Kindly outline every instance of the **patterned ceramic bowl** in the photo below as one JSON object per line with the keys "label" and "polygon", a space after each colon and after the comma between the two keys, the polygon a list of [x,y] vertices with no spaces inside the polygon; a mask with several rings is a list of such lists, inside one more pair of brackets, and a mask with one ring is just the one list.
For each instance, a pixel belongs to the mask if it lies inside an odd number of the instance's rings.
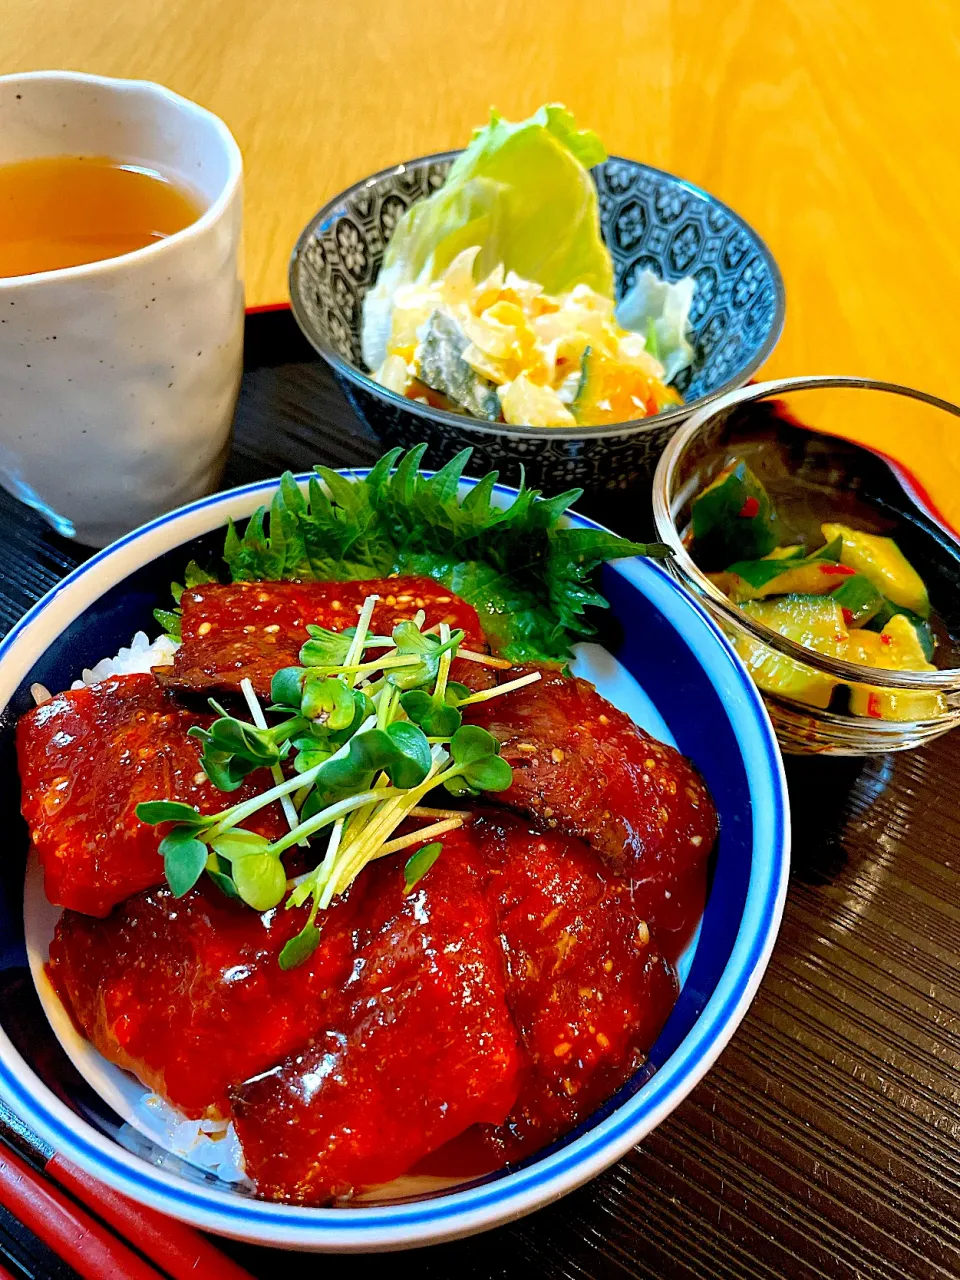
{"label": "patterned ceramic bowl", "polygon": [[497,467],[503,479],[515,484],[522,463],[529,483],[555,492],[575,484],[589,491],[626,488],[640,478],[649,478],[666,443],[681,421],[710,400],[745,383],[772,351],[782,330],[786,298],[780,273],[766,245],[741,218],[715,198],[674,176],[632,161],[612,157],[592,171],[598,189],[602,232],[613,259],[618,297],[630,288],[638,272],[648,268],[670,282],[692,274],[697,283],[691,314],[695,363],[675,380],[686,404],[651,418],[608,427],[532,428],[490,423],[423,405],[384,389],[371,379],[361,359],[360,340],[362,299],[377,278],[387,242],[404,210],[441,186],[458,151],[415,159],[365,179],[330,201],[304,228],[292,256],[289,281],[293,312],[310,342],[329,363],[353,407],[384,443],[407,448],[425,440],[437,466],[468,445],[475,448],[470,470],[480,474]]}

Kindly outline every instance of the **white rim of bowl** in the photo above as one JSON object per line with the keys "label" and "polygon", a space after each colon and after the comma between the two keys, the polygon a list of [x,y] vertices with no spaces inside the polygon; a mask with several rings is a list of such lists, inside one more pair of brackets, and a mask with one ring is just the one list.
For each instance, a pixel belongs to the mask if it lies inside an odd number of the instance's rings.
{"label": "white rim of bowl", "polygon": [[43,70],[0,76],[0,85],[24,84],[48,81],[87,84],[107,89],[150,94],[213,126],[223,144],[228,162],[228,172],[220,193],[195,221],[158,241],[126,253],[88,263],[39,272],[0,278],[0,291],[33,283],[67,281],[86,275],[95,276],[115,268],[117,262],[142,261],[160,257],[185,241],[202,234],[219,219],[234,197],[242,178],[242,156],[238,145],[226,123],[209,110],[154,81],[112,77],[72,71]]}
{"label": "white rim of bowl", "polygon": [[[734,390],[697,411],[678,429],[661,454],[653,481],[653,508],[657,536],[671,548],[674,567],[718,613],[762,643],[806,665],[819,668],[845,682],[928,692],[953,693],[960,691],[960,667],[929,672],[889,671],[830,657],[808,649],[743,613],[696,565],[682,543],[668,499],[675,470],[686,447],[713,417],[739,404],[801,390],[825,388],[865,389],[887,392],[922,401],[960,417],[960,407],[938,397],[902,385],[859,377],[835,375],[809,375],[773,380]],[[957,718],[955,709],[931,720],[914,722],[920,725],[936,725]],[[912,500],[938,525],[943,525],[906,484]],[[871,451],[869,447],[839,436],[834,437],[810,427],[808,431]],[[837,722],[865,724],[863,717],[833,717]],[[896,463],[878,453],[873,454],[896,470]],[[911,722],[896,722],[902,728]]]}
{"label": "white rim of bowl", "polygon": [[[754,822],[749,882],[738,934],[714,991],[696,1022],[667,1061],[638,1092],[575,1141],[498,1179],[434,1198],[400,1204],[349,1209],[317,1209],[275,1204],[196,1184],[145,1163],[79,1117],[42,1082],[0,1029],[0,1094],[21,1117],[60,1153],[131,1198],[208,1231],[257,1243],[319,1251],[358,1252],[415,1247],[469,1235],[530,1213],[590,1180],[641,1140],[681,1102],[715,1062],[749,1008],[770,958],[782,915],[788,882],[790,826],[785,775],[774,732],[760,696],[717,625],[667,572],[651,562],[633,559],[616,569],[656,605],[696,655],[721,697],[742,750]],[[3,708],[50,642],[112,586],[167,551],[224,525],[228,517],[243,519],[276,491],[278,480],[267,480],[202,499],[156,519],[94,555],[37,603],[0,643],[0,704]],[[603,529],[588,518],[572,515],[571,522],[580,527]],[[346,470],[347,478],[363,478],[368,469]],[[510,498],[517,490],[498,484],[496,492]],[[313,472],[296,477],[303,487]]]}
{"label": "white rim of bowl", "polygon": [[552,439],[602,439],[642,433],[676,425],[697,407],[711,403],[715,398],[744,384],[770,355],[782,333],[786,311],[786,292],[781,272],[767,244],[739,214],[710,193],[669,172],[618,156],[609,156],[606,161],[633,165],[679,185],[723,211],[739,228],[750,236],[770,273],[775,295],[775,311],[771,328],[762,346],[746,365],[714,391],[656,415],[608,427],[562,427],[544,428],[488,423],[483,420],[424,405],[385,388],[337,352],[313,326],[300,300],[299,277],[301,257],[314,232],[335,215],[339,206],[356,193],[374,186],[384,178],[401,174],[409,168],[455,160],[462,152],[461,148],[422,156],[388,167],[353,184],[326,203],[301,231],[291,255],[288,271],[288,288],[291,310],[304,336],[336,373],[385,402],[414,415],[479,434],[507,436],[545,441]]}

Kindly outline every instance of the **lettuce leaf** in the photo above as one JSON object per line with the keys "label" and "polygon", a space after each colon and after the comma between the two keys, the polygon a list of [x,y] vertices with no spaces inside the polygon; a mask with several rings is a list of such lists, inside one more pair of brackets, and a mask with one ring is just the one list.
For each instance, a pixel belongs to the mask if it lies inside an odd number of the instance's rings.
{"label": "lettuce leaf", "polygon": [[471,142],[452,167],[443,186],[431,196],[413,205],[401,218],[388,245],[376,284],[363,301],[362,354],[369,369],[378,369],[386,356],[393,296],[399,286],[412,282],[427,283],[438,278],[463,248],[481,247],[473,269],[480,280],[498,265],[541,284],[548,293],[562,293],[583,282],[608,297],[613,297],[612,259],[601,238],[596,190],[587,168],[607,158],[595,133],[577,129],[573,115],[558,103],[542,107],[526,121],[511,124],[492,109],[489,124],[475,131]]}
{"label": "lettuce leaf", "polygon": [[575,488],[548,500],[523,483],[509,508],[497,507],[492,499],[498,473],[488,473],[461,501],[457,488],[472,451],[466,448],[431,478],[418,470],[427,445],[419,445],[403,456],[398,448],[384,455],[365,479],[352,481],[325,467],[317,467],[306,498],[288,472],[269,507],[256,511],[242,534],[230,523],[223,554],[233,580],[354,580],[398,573],[431,576],[473,604],[498,651],[512,661],[565,661],[574,642],[596,632],[584,610],[607,605],[592,585],[593,570],[605,560],[641,555],[666,556],[670,550],[661,544],[638,544],[605,532],[561,527],[562,515],[583,492]]}
{"label": "lettuce leaf", "polygon": [[687,277],[673,284],[660,280],[651,270],[644,270],[618,304],[615,318],[623,328],[644,334],[648,351],[664,366],[664,380],[669,383],[693,361],[694,350],[687,338],[690,310],[696,286],[695,278]]}

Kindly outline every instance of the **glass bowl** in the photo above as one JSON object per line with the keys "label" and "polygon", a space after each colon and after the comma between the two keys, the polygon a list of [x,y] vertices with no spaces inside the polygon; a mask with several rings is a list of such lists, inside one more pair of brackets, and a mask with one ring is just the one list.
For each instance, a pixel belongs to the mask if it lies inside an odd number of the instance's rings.
{"label": "glass bowl", "polygon": [[[758,682],[783,751],[795,754],[866,755],[913,748],[960,724],[960,544],[917,480],[878,449],[892,441],[920,442],[929,456],[943,456],[957,430],[958,407],[922,392],[874,380],[827,376],[784,379],[750,386],[725,395],[693,414],[670,441],[658,465],[652,492],[657,535],[674,551],[671,569],[721,626]],[[838,520],[876,534],[892,536],[928,586],[937,645],[933,660],[938,670],[924,672],[870,668],[806,648],[742,612],[694,562],[685,542],[693,499],[735,458],[744,458],[763,483],[790,530],[813,549],[820,540],[820,521]],[[802,667],[802,698],[784,693],[766,673],[798,670],[785,662]],[[870,449],[843,436],[871,442]]]}

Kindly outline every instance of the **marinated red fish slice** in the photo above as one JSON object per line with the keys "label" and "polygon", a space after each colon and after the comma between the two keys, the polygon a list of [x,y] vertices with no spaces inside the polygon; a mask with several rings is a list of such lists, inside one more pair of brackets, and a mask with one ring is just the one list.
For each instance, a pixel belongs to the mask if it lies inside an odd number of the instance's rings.
{"label": "marinated red fish slice", "polygon": [[285,972],[277,960],[284,944],[303,927],[308,909],[276,909],[260,914],[224,895],[206,877],[179,901],[166,886],[130,898],[103,921],[65,911],[51,946],[48,973],[78,1027],[106,1058],[127,1069],[188,1116],[228,1115],[227,1088],[273,1065],[307,1042],[332,1001],[336,1001],[353,965],[354,895],[341,899],[320,920],[321,944],[305,964]]}
{"label": "marinated red fish slice", "polygon": [[[427,628],[444,622],[465,632],[465,647],[484,652],[486,645],[475,609],[430,578],[410,577],[339,583],[260,582],[202,586],[182,593],[182,642],[171,667],[156,668],[156,676],[165,687],[192,692],[237,691],[246,677],[261,698],[269,697],[271,678],[277,669],[298,664],[300,648],[308,638],[307,624],[340,631],[355,625],[367,595],[379,595],[370,626],[374,634],[389,635],[396,624],[424,610]],[[476,689],[490,687],[496,680],[490,668],[458,659],[451,677]]]}
{"label": "marinated red fish slice", "polygon": [[366,871],[360,951],[341,1008],[308,1048],[234,1092],[234,1117],[248,1169],[262,1195],[287,1202],[319,1205],[363,1186],[389,1181],[404,1172],[419,1158],[476,1122],[500,1123],[516,1097],[518,1058],[515,1030],[504,997],[504,966],[494,921],[483,891],[484,873],[475,849],[451,839],[441,858],[406,897],[401,863],[390,858]]}
{"label": "marinated red fish slice", "polygon": [[629,883],[611,874],[581,841],[551,832],[531,832],[521,820],[505,814],[482,818],[474,827],[492,874],[488,893],[496,911],[507,960],[507,997],[524,1047],[527,1064],[519,1097],[505,1125],[483,1131],[485,1141],[507,1159],[540,1147],[588,1116],[630,1078],[645,1058],[674,1005],[678,990],[677,979],[645,917],[645,905],[631,893]]}
{"label": "marinated red fish slice", "polygon": [[[541,681],[468,709],[467,719],[488,729],[503,743],[502,754],[515,770],[511,788],[497,795],[497,803],[528,813],[544,826],[583,838],[613,866],[637,882],[663,883],[706,860],[717,834],[716,812],[705,785],[692,764],[678,752],[647,734],[581,679],[544,668]],[[518,668],[507,674],[511,680],[524,672]]]}
{"label": "marinated red fish slice", "polygon": [[[96,916],[105,916],[117,902],[163,881],[163,864],[156,850],[165,830],[141,823],[134,810],[141,800],[176,799],[212,813],[270,786],[269,775],[255,772],[229,800],[207,780],[200,767],[201,744],[188,736],[189,727],[210,724],[212,717],[183,710],[147,673],[114,677],[94,686],[62,693],[23,716],[17,725],[17,746],[22,787],[22,810],[44,872],[45,894],[51,903]],[[250,827],[274,838],[285,829],[277,809],[267,809],[250,822]]]}

